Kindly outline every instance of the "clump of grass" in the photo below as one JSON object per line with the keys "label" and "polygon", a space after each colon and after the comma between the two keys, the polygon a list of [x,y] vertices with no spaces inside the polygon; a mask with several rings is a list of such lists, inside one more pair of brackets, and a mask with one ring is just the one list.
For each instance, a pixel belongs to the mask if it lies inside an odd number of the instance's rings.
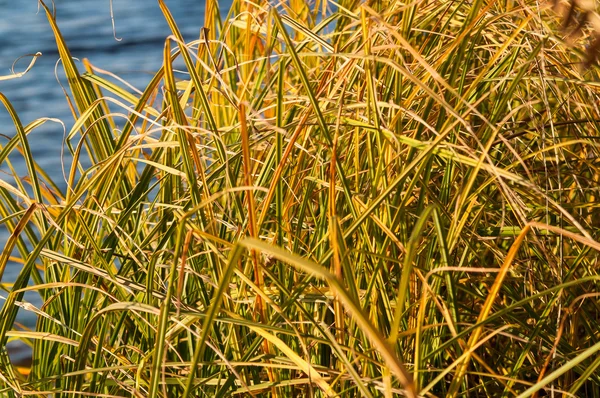
{"label": "clump of grass", "polygon": [[588,68],[597,61],[598,55],[600,51],[600,16],[596,11],[596,5],[594,1],[583,1],[579,0],[563,1],[554,0],[553,5],[554,9],[562,19],[562,30],[566,35],[567,42],[571,44],[575,44],[583,37],[587,36],[589,42],[585,47],[585,53],[586,57],[583,67]]}
{"label": "clump of grass", "polygon": [[[35,162],[28,142],[42,120],[23,126],[5,97],[0,98],[12,115],[17,134],[0,150],[0,163],[19,150],[29,173],[0,183],[0,218],[12,234],[0,258],[0,277],[8,261],[23,264],[17,281],[2,286],[9,293],[0,313],[0,342],[15,338],[33,345],[33,362],[28,378],[16,373],[6,355],[0,356],[0,392],[5,395],[184,397],[245,395],[284,396],[534,396],[544,390],[562,394],[600,396],[598,313],[598,224],[599,143],[598,68],[579,71],[580,56],[562,44],[557,22],[535,2],[360,3],[353,0],[275,4],[235,1],[226,17],[215,0],[207,1],[205,27],[197,40],[182,37],[164,2],[158,1],[173,34],[165,41],[163,66],[140,95],[132,94],[84,60],[83,67],[74,64],[50,10],[41,2],[53,29],[69,87],[75,121],[64,143],[72,155],[63,192]],[[13,325],[25,291],[37,291],[43,300],[35,332],[20,330]],[[185,65],[184,73],[173,69],[176,59]]]}

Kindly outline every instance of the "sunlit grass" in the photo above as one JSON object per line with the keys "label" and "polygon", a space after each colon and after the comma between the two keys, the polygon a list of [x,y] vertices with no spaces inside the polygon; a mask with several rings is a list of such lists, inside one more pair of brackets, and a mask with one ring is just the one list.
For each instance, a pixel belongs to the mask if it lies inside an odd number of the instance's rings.
{"label": "sunlit grass", "polygon": [[[600,143],[599,73],[592,54],[565,45],[557,17],[537,2],[489,2],[371,3],[291,0],[281,5],[235,1],[228,12],[209,0],[200,37],[182,37],[164,2],[158,1],[173,34],[165,40],[163,66],[140,95],[93,66],[93,60],[75,63],[48,8],[42,4],[53,30],[70,91],[69,100],[75,119],[64,144],[74,160],[66,166],[67,189],[61,190],[37,164],[30,150],[35,130],[44,120],[23,126],[7,99],[0,95],[14,122],[14,137],[0,148],[0,162],[14,174],[0,181],[0,221],[12,234],[0,256],[0,278],[9,261],[23,266],[16,282],[2,284],[7,296],[0,314],[0,341],[18,339],[33,346],[33,363],[27,377],[16,371],[5,352],[0,357],[0,395],[181,397],[246,395],[275,396],[532,396],[541,390],[578,396],[600,397],[598,302]],[[36,331],[24,331],[15,326],[16,313],[22,308],[37,315]],[[23,156],[28,175],[17,175],[8,162],[8,154]],[[45,304],[39,310],[22,302],[24,291],[37,291]]]}

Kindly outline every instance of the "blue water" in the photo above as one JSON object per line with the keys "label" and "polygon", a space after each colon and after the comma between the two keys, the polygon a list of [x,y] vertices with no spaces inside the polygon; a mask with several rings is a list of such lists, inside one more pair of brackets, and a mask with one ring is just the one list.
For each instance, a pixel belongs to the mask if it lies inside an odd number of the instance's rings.
{"label": "blue water", "polygon": [[[138,88],[142,90],[162,63],[164,43],[170,32],[156,0],[113,0],[113,10],[116,35],[121,41],[114,39],[109,0],[55,0],[57,21],[73,57],[81,59],[88,58],[93,65],[116,74]],[[38,11],[37,0],[0,0],[0,76],[8,75],[15,60],[27,54],[42,53],[35,65],[24,77],[0,82],[0,90],[9,100],[17,112],[23,125],[42,117],[58,118],[64,122],[68,131],[74,123],[62,90],[55,74],[55,65],[59,58],[53,35],[43,10]],[[47,123],[29,135],[29,141],[35,159],[62,189],[65,185],[61,165],[61,148],[64,131],[59,123]],[[165,0],[181,30],[186,41],[197,40],[204,21],[205,0]],[[4,145],[9,137],[13,137],[15,133],[13,122],[4,107],[0,107],[0,144]],[[2,279],[3,283],[14,281],[20,270],[19,264],[9,263]],[[17,321],[29,328],[34,328],[36,319],[34,313],[21,311]],[[25,165],[19,158],[12,156],[13,165],[21,177],[26,175]],[[4,248],[8,237],[7,229],[0,224],[0,249]],[[0,168],[0,178],[14,185],[12,177],[6,175],[7,168],[4,163]],[[26,68],[31,58],[25,57],[14,66],[18,73]],[[39,308],[41,304],[36,294],[29,294],[24,298]],[[59,80],[67,87],[60,64],[58,70]],[[228,9],[229,0],[221,5],[221,12],[224,17]],[[1,298],[8,294],[0,289]],[[4,300],[0,298],[0,308]]]}

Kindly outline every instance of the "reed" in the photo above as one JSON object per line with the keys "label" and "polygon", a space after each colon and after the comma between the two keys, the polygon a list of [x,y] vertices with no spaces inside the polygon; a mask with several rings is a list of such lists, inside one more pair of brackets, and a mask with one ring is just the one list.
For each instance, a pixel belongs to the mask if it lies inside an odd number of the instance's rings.
{"label": "reed", "polygon": [[[0,96],[14,123],[15,135],[0,147],[0,163],[10,171],[0,182],[0,222],[12,233],[0,256],[0,281],[7,297],[0,312],[0,347],[16,339],[34,347],[29,375],[18,373],[3,348],[0,358],[0,396],[200,397],[205,396],[375,396],[523,397],[549,395],[600,397],[600,350],[598,290],[600,148],[599,69],[594,64],[594,44],[584,53],[580,44],[591,36],[586,29],[572,48],[557,16],[537,1],[381,2],[292,0],[275,4],[235,0],[227,13],[216,0],[207,0],[204,27],[197,38],[182,37],[163,0],[157,1],[173,33],[164,42],[164,64],[138,96],[90,61],[74,62],[48,6],[39,1],[51,24],[68,83],[74,121],[63,144],[73,159],[66,167],[67,188],[62,190],[35,161],[30,140],[43,119],[24,126],[5,97]],[[37,315],[36,330],[23,330],[14,321],[20,308]],[[22,266],[18,279],[10,284],[1,277],[8,262]],[[20,176],[10,167],[9,155],[24,158],[28,174]],[[25,291],[37,291],[44,304],[40,309],[22,302]]]}

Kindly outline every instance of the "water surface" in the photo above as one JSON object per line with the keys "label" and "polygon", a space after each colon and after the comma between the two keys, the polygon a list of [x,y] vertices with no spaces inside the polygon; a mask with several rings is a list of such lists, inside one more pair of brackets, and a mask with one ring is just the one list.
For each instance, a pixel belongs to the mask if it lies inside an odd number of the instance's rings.
{"label": "water surface", "polygon": [[[89,0],[55,0],[57,21],[73,57],[81,59],[88,58],[93,65],[111,71],[141,90],[145,87],[161,64],[165,39],[171,33],[156,0],[113,0],[113,10],[116,35],[120,40],[116,40],[114,35],[109,1]],[[0,82],[0,91],[10,100],[24,126],[37,118],[48,117],[60,119],[68,131],[74,123],[59,81],[67,87],[60,64],[56,78],[55,67],[59,57],[53,35],[43,9],[38,10],[37,0],[0,0],[0,75],[8,75],[15,60],[27,54],[43,53],[35,65],[24,77]],[[61,164],[61,149],[64,131],[59,123],[47,123],[29,135],[29,141],[35,159],[63,190],[65,185]],[[204,21],[205,0],[165,0],[186,41],[197,40]],[[0,106],[0,144],[4,145],[7,139],[16,135],[13,123],[5,108]],[[20,264],[9,263],[2,279],[3,283],[14,281],[20,271]],[[21,311],[17,321],[29,328],[34,328],[36,319],[34,313]],[[12,156],[11,160],[20,177],[26,176],[26,167],[20,158]],[[6,228],[0,225],[0,248],[4,248],[8,235]],[[27,57],[20,60],[14,67],[17,72],[24,70],[31,59]],[[7,165],[3,163],[0,167],[0,178],[12,183],[12,177],[6,175]],[[24,299],[39,307],[41,303],[36,294],[28,294]],[[7,294],[5,290],[0,290],[0,307]],[[230,1],[221,3],[222,14],[228,10],[224,4]],[[82,72],[83,66],[79,63],[78,67]],[[25,352],[16,355],[26,356]]]}

